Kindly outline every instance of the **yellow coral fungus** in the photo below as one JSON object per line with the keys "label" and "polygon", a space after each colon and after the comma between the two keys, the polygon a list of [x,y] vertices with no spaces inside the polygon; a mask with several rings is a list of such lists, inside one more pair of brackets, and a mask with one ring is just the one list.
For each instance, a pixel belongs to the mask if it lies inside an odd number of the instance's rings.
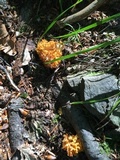
{"label": "yellow coral fungus", "polygon": [[62,142],[62,149],[63,149],[67,151],[67,155],[70,157],[72,157],[78,154],[78,153],[83,151],[83,147],[82,143],[78,137],[77,135],[71,135],[65,134]]}
{"label": "yellow coral fungus", "polygon": [[62,56],[61,48],[60,47],[60,43],[57,41],[53,41],[55,40],[48,41],[44,39],[42,41],[38,42],[36,50],[38,55],[39,55],[39,57],[46,66],[52,68],[57,68],[59,65],[61,61],[59,60],[52,63],[47,64],[45,63],[54,59],[59,58]]}

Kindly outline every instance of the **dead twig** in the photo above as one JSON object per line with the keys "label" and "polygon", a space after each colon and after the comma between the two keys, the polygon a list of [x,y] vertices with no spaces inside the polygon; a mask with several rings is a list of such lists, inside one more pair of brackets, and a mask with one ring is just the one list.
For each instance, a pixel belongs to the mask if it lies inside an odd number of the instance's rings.
{"label": "dead twig", "polygon": [[10,76],[7,70],[6,71],[6,67],[5,69],[1,64],[0,66],[0,70],[2,70],[6,75],[10,83],[13,87],[13,88],[19,92],[20,90],[13,81]]}
{"label": "dead twig", "polygon": [[66,25],[64,24],[71,24],[75,22],[79,21],[85,18],[97,9],[102,5],[108,1],[106,0],[95,0],[86,7],[80,11],[67,17],[62,19],[57,22],[57,23],[60,28],[62,28]]}

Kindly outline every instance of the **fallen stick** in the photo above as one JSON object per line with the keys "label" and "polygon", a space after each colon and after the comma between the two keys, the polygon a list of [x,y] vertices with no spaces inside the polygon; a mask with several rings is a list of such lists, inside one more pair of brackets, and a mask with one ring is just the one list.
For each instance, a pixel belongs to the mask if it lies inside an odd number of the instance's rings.
{"label": "fallen stick", "polygon": [[80,11],[76,13],[62,19],[57,22],[57,23],[60,28],[62,28],[67,24],[71,24],[75,22],[79,21],[85,18],[101,6],[108,1],[106,0],[95,0],[86,7]]}
{"label": "fallen stick", "polygon": [[6,75],[9,81],[13,88],[19,92],[20,90],[13,81],[10,76],[7,70],[6,71],[6,67],[5,69],[1,64],[0,66],[0,70],[2,70]]}
{"label": "fallen stick", "polygon": [[16,98],[18,99],[13,99],[11,100],[9,105],[8,108],[8,112],[9,126],[9,130],[10,144],[12,153],[16,151],[16,150],[20,145],[24,144],[24,139],[25,129],[22,122],[22,118],[20,117],[19,108],[23,108],[24,107],[23,100],[20,98]]}

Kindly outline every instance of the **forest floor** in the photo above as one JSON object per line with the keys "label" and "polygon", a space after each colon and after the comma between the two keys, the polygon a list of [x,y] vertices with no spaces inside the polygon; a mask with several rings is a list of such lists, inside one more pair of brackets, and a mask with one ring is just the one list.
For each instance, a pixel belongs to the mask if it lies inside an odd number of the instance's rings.
{"label": "forest floor", "polygon": [[[79,159],[84,160],[88,160],[84,152],[83,152],[74,157],[69,157],[62,147],[63,134],[69,134],[71,135],[76,134],[72,127],[62,114],[61,107],[55,105],[57,100],[53,92],[55,85],[60,82],[63,84],[67,75],[83,70],[83,71],[89,66],[94,68],[98,71],[106,71],[110,69],[112,73],[119,77],[120,69],[120,47],[119,43],[110,46],[93,52],[83,54],[80,56],[63,61],[57,69],[50,69],[43,64],[36,53],[36,46],[40,37],[48,26],[60,12],[60,7],[59,2],[53,3],[49,1],[35,1],[31,0],[30,2],[24,1],[19,2],[13,1],[7,4],[5,8],[0,8],[1,19],[2,23],[4,22],[7,31],[3,28],[3,32],[0,36],[0,40],[4,39],[10,49],[9,51],[2,48],[0,52],[0,65],[6,69],[20,91],[19,91],[12,85],[7,76],[4,69],[0,69],[0,160],[6,160],[13,156],[13,153],[11,154],[9,123],[9,117],[7,111],[7,107],[11,105],[11,100],[21,98],[24,105],[21,112],[22,123],[28,134],[24,143],[23,147],[19,148],[20,154],[23,159],[29,155],[29,159],[39,159],[43,160],[46,159],[51,160],[55,159],[60,160],[75,160]],[[64,45],[63,55],[70,54],[81,49],[83,49],[114,38],[120,36],[120,19],[118,19],[90,30],[63,41]],[[51,37],[62,35],[80,27],[84,27],[92,23],[97,19],[109,16],[120,12],[119,3],[111,3],[100,8],[100,10],[95,12],[85,19],[80,21],[81,22],[72,25],[72,27],[66,27],[62,29],[54,28],[47,33],[44,38],[48,40],[54,39]],[[116,160],[120,158],[120,153],[116,150],[117,142],[113,148],[112,158]],[[77,6],[76,10],[88,4],[86,0],[81,6]],[[10,39],[9,44],[4,35],[5,33],[9,35]],[[82,67],[73,69],[75,64],[80,64]],[[70,5],[63,3],[63,9],[67,8]]]}

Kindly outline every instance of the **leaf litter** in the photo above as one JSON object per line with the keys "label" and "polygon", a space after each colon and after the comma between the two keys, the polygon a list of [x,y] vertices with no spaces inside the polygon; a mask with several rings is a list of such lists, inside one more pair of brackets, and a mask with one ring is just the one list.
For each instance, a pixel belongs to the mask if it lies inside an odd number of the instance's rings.
{"label": "leaf litter", "polygon": [[[2,57],[0,63],[4,68],[11,67],[11,70],[7,70],[9,76],[14,83],[14,84],[20,89],[16,91],[7,77],[6,73],[0,70],[0,110],[0,142],[1,140],[0,151],[1,159],[4,160],[11,159],[17,157],[22,160],[27,159],[39,159],[43,160],[45,159],[49,160],[58,159],[80,159],[88,160],[84,153],[81,154],[77,157],[69,157],[63,149],[62,151],[62,143],[63,135],[67,133],[75,134],[74,130],[68,122],[57,111],[55,107],[56,100],[53,94],[52,89],[54,82],[58,81],[61,88],[61,83],[63,83],[65,78],[67,74],[71,74],[80,70],[84,70],[89,67],[93,66],[99,70],[107,70],[111,64],[117,64],[116,57],[119,57],[119,52],[120,50],[119,45],[115,45],[116,51],[113,56],[112,49],[114,46],[107,50],[110,52],[109,57],[104,59],[104,50],[102,49],[96,52],[96,56],[94,53],[90,54],[82,55],[61,64],[57,71],[48,68],[44,66],[42,61],[38,57],[38,56],[35,52],[35,47],[38,40],[38,35],[33,36],[34,31],[30,32],[24,31],[21,35],[21,33],[16,36],[16,32],[19,28],[18,24],[22,25],[22,24],[17,13],[12,10],[7,9],[7,10],[2,9],[5,17],[7,14],[10,20],[6,20],[6,24],[1,23],[0,28],[1,33],[0,38],[0,57]],[[7,114],[8,110],[7,108],[10,104],[14,98],[17,102],[18,97],[21,97],[23,101],[24,107],[20,106],[23,104],[19,103],[20,107],[16,114],[20,118],[21,122],[19,129],[23,126],[27,133],[22,135],[24,140],[23,144],[17,145],[15,152],[11,152],[11,143],[9,137],[13,135],[9,130],[10,125],[12,126],[15,134],[16,132],[11,122],[11,125]],[[66,54],[88,47],[99,42],[108,40],[112,35],[114,39],[115,34],[111,35],[107,34],[101,34],[97,31],[92,32],[88,31],[80,34],[78,38],[81,44],[75,42],[74,44],[71,40],[67,45],[66,43],[64,50]],[[41,16],[45,23],[50,15],[43,17]],[[99,17],[99,12],[96,12],[94,17],[91,16],[90,21],[92,17],[96,18]],[[11,26],[6,29],[6,25]],[[19,141],[19,136],[15,139]],[[101,16],[105,16],[103,12]],[[103,66],[99,66],[102,62]],[[113,58],[111,62],[111,57]],[[56,106],[59,108],[61,106]],[[76,63],[77,69],[75,66]]]}

